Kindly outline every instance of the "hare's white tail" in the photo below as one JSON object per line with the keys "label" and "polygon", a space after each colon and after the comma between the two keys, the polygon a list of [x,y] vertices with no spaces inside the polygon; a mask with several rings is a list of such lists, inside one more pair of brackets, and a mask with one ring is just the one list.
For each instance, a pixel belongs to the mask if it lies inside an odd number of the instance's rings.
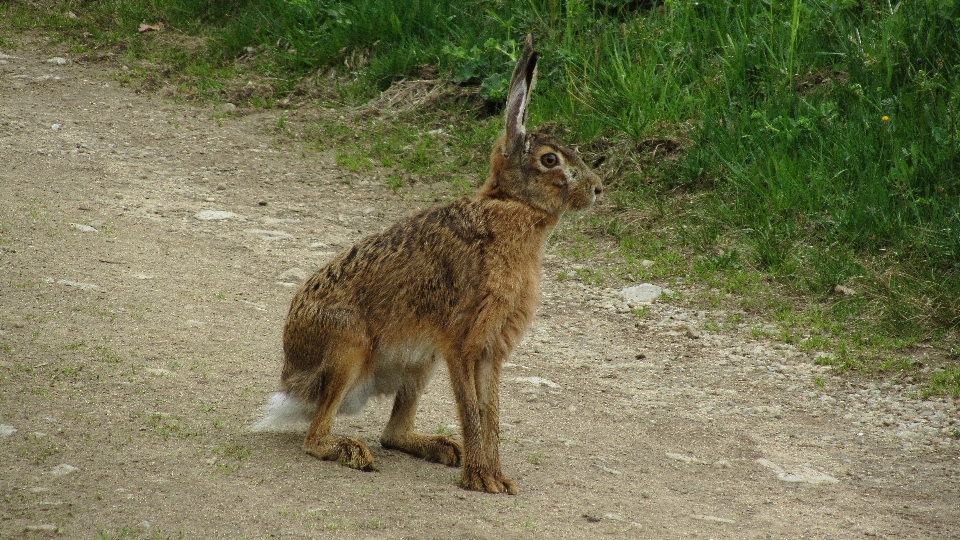
{"label": "hare's white tail", "polygon": [[269,398],[263,409],[263,415],[261,419],[249,427],[251,431],[268,432],[298,431],[304,429],[311,419],[316,408],[315,404],[303,402],[295,396],[282,392],[275,392]]}

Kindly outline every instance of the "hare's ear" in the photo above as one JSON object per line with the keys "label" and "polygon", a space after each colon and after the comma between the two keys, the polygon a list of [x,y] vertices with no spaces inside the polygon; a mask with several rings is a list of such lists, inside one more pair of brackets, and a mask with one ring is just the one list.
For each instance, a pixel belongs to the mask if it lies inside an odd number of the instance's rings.
{"label": "hare's ear", "polygon": [[537,53],[534,49],[534,42],[532,33],[527,35],[523,51],[512,75],[507,98],[505,123],[506,129],[506,146],[504,153],[510,153],[521,144],[526,134],[527,112],[531,93],[534,87],[536,75]]}

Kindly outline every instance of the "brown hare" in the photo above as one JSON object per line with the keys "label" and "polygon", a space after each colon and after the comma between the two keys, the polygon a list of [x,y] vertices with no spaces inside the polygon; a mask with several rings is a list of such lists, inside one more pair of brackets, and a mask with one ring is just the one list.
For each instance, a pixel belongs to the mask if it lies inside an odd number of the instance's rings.
{"label": "brown hare", "polygon": [[[253,429],[281,429],[296,420],[310,421],[302,447],[308,454],[361,470],[375,470],[371,453],[359,438],[332,436],[334,415],[357,413],[372,395],[395,395],[392,413],[380,440],[383,446],[446,465],[463,467],[461,485],[468,490],[516,494],[516,483],[502,473],[499,455],[498,388],[502,364],[530,325],[538,301],[544,243],[563,212],[591,207],[601,190],[600,179],[569,149],[544,132],[526,130],[527,112],[538,58],[530,35],[511,79],[505,115],[505,130],[493,147],[489,177],[477,194],[411,216],[378,233],[362,239],[307,279],[293,297],[283,334],[285,360],[280,377],[280,389],[268,402],[265,416]],[[440,360],[446,362],[459,413],[463,442],[444,435],[424,436],[413,431],[418,401]]]}

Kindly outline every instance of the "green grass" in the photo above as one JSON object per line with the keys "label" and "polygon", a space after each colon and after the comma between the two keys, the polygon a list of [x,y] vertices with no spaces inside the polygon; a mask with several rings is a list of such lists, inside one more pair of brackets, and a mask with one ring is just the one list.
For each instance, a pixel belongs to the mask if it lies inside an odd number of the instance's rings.
{"label": "green grass", "polygon": [[92,356],[98,361],[109,364],[119,364],[123,362],[123,358],[121,356],[105,346],[95,346],[92,352]]}
{"label": "green grass", "polygon": [[218,443],[212,450],[213,454],[218,458],[215,462],[216,469],[223,473],[229,474],[237,471],[240,467],[242,462],[248,459],[252,456],[252,451],[241,445],[230,443]]}
{"label": "green grass", "polygon": [[924,399],[933,395],[945,394],[950,395],[955,398],[960,397],[960,369],[954,369],[937,372],[932,375],[929,383],[922,393]]}
{"label": "green grass", "polygon": [[[777,330],[763,334],[811,350],[832,349],[837,370],[884,376],[918,369],[903,361],[903,349],[924,340],[955,346],[960,322],[960,32],[960,3],[923,0],[895,4],[857,0],[655,2],[531,0],[527,2],[386,0],[333,1],[243,0],[210,3],[197,0],[63,0],[40,12],[26,1],[2,4],[3,28],[38,30],[78,54],[96,55],[107,49],[131,69],[120,74],[128,84],[148,88],[167,82],[181,99],[231,100],[246,106],[271,107],[286,99],[306,99],[317,84],[331,87],[314,98],[326,106],[360,104],[398,80],[428,72],[478,91],[490,106],[451,105],[382,122],[321,120],[307,132],[310,147],[335,150],[337,164],[362,174],[376,167],[391,169],[382,180],[397,192],[421,177],[446,179],[464,188],[483,177],[488,145],[500,128],[496,113],[523,36],[534,31],[541,51],[540,81],[531,109],[531,124],[554,122],[567,140],[581,143],[585,159],[602,167],[615,209],[575,225],[587,235],[563,228],[554,243],[564,255],[580,260],[597,255],[599,245],[616,245],[616,260],[601,271],[580,271],[576,277],[598,285],[637,279],[696,282],[708,291],[672,301],[739,309],[751,316],[773,318]],[[164,31],[139,35],[136,27],[142,22],[164,22]],[[952,373],[959,359],[944,354],[943,373]],[[938,393],[950,393],[950,379],[930,383]],[[280,116],[275,131],[288,134],[288,117]],[[837,284],[856,291],[854,296],[833,294]],[[240,92],[252,78],[260,90]]]}

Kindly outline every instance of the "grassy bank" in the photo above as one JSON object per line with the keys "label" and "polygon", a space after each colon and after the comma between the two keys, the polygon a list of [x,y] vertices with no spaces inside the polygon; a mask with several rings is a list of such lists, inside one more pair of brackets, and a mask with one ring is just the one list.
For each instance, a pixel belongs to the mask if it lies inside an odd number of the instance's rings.
{"label": "grassy bank", "polygon": [[[960,323],[960,31],[960,3],[924,1],[893,3],[865,0],[738,2],[532,0],[528,2],[381,0],[336,1],[262,0],[203,2],[194,0],[18,2],[5,6],[9,25],[49,28],[82,52],[110,46],[130,57],[152,57],[167,67],[163,74],[190,95],[213,95],[239,72],[257,72],[272,88],[248,98],[268,107],[298,92],[304,79],[332,71],[339,74],[336,100],[358,104],[402,78],[430,73],[477,89],[491,104],[501,101],[519,43],[527,32],[534,31],[545,54],[532,123],[551,121],[564,125],[616,188],[617,211],[594,218],[596,230],[620,244],[620,258],[612,278],[681,278],[707,285],[715,294],[698,300],[723,304],[728,294],[746,299],[741,306],[771,315],[778,325],[777,338],[815,348],[834,347],[837,369],[872,372],[916,370],[899,351],[930,339],[944,348],[941,391],[960,394],[956,331]],[[136,34],[143,22],[165,24],[165,32],[204,37],[201,47],[157,46],[161,33]],[[360,149],[373,163],[391,149],[369,145]],[[667,261],[660,270],[642,266],[643,259]],[[485,140],[470,127],[460,140]],[[772,290],[790,301],[761,300]]]}

